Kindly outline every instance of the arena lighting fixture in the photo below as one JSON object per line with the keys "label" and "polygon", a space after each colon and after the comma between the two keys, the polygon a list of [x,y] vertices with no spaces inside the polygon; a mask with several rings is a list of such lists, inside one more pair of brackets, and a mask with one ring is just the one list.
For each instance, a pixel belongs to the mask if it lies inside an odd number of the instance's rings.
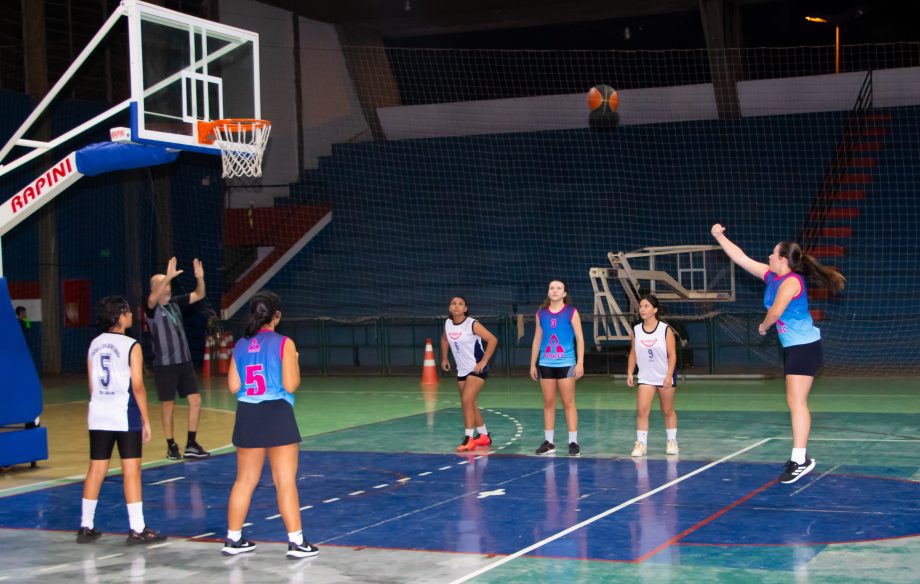
{"label": "arena lighting fixture", "polygon": [[834,24],[835,28],[835,73],[839,75],[840,69],[840,27],[839,20],[834,20],[833,22],[824,17],[812,16],[805,16],[805,20],[809,22]]}

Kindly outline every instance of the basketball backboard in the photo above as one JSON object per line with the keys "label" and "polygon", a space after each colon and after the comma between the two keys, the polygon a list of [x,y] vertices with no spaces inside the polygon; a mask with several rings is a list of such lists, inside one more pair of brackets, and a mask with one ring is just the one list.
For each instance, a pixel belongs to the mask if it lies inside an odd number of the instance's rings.
{"label": "basketball backboard", "polygon": [[187,15],[142,2],[127,2],[129,23],[131,92],[131,140],[137,143],[176,147],[182,149],[218,154],[217,145],[204,143],[199,140],[197,122],[228,118],[261,118],[259,75],[259,39],[256,33]]}

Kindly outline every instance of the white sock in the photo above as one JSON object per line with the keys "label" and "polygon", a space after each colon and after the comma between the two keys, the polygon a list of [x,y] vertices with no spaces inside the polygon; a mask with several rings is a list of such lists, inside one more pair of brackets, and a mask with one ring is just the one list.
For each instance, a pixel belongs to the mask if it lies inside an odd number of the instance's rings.
{"label": "white sock", "polygon": [[486,425],[483,425],[476,428],[476,429],[480,435],[485,435],[488,433],[487,430]]}
{"label": "white sock", "polygon": [[806,448],[793,448],[791,455],[791,460],[797,464],[804,464],[806,457]]}
{"label": "white sock", "polygon": [[242,531],[236,531],[228,529],[226,539],[235,542],[240,540],[242,536]]}
{"label": "white sock", "polygon": [[465,435],[469,437],[472,437],[474,433],[474,432],[473,428],[466,428],[465,431]]}
{"label": "white sock", "polygon": [[146,526],[143,514],[143,502],[138,502],[136,503],[131,503],[127,504],[127,509],[129,517],[130,529],[138,533],[142,532]]}
{"label": "white sock", "polygon": [[637,430],[636,434],[637,438],[637,441],[643,444],[643,445],[647,445],[647,441],[648,431],[643,431]]}
{"label": "white sock", "polygon": [[82,501],[82,508],[81,527],[86,527],[90,529],[94,529],[94,519],[95,511],[97,506],[98,500],[94,500],[83,498]]}
{"label": "white sock", "polygon": [[568,431],[568,437],[569,443],[577,443],[577,431],[572,432],[571,430],[569,433]]}
{"label": "white sock", "polygon": [[554,429],[550,429],[552,430],[544,430],[545,440],[548,442],[552,444],[554,443]]}
{"label": "white sock", "polygon": [[676,441],[677,432],[677,428],[666,428],[667,440],[670,441]]}
{"label": "white sock", "polygon": [[297,545],[303,545],[304,541],[302,530],[299,530],[295,532],[288,532],[288,536],[289,542],[293,543]]}

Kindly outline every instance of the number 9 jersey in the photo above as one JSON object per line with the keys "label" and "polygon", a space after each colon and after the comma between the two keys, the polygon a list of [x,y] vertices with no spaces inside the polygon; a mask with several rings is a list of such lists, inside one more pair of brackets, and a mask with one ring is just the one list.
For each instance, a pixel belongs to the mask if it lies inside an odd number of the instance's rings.
{"label": "number 9 jersey", "polygon": [[87,419],[89,430],[122,431],[140,431],[142,427],[142,420],[131,383],[130,353],[137,341],[123,334],[106,332],[101,334],[92,341],[88,353],[91,394]]}
{"label": "number 9 jersey", "polygon": [[282,383],[282,358],[287,337],[269,330],[263,330],[251,338],[241,338],[235,345],[233,352],[236,368],[242,383],[241,389],[236,393],[239,402],[254,403],[283,399],[294,405],[294,395],[284,390]]}

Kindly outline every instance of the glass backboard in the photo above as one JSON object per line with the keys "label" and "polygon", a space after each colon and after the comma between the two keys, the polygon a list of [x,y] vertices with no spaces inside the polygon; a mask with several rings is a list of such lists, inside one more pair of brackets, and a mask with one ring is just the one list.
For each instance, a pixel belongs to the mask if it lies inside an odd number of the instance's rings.
{"label": "glass backboard", "polygon": [[259,76],[259,41],[258,34],[140,2],[128,2],[132,89],[131,122],[132,141],[176,147],[181,149],[220,154],[215,145],[199,141],[197,122],[231,118],[261,118]]}

